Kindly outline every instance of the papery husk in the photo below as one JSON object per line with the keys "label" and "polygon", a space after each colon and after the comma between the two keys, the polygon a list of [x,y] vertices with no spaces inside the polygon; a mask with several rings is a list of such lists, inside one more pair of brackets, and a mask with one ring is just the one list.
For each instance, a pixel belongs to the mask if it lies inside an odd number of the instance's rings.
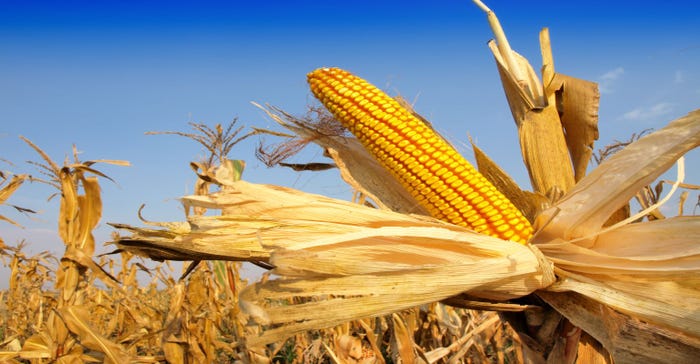
{"label": "papery husk", "polygon": [[[446,298],[465,291],[476,297],[502,300],[526,295],[536,289],[548,286],[553,280],[549,266],[533,248],[475,233],[469,230],[424,217],[379,210],[279,187],[241,183],[237,189],[243,193],[226,196],[229,202],[239,199],[240,209],[253,220],[277,221],[277,225],[260,231],[258,237],[264,243],[269,242],[272,253],[270,262],[277,267],[272,273],[282,278],[255,284],[240,294],[247,312],[271,327],[260,334],[248,336],[248,345],[255,345],[280,340],[292,334],[313,328],[331,327],[356,318],[378,316]],[[305,303],[289,304],[287,300],[296,297],[313,299]]]}
{"label": "papery husk", "polygon": [[563,315],[575,325],[579,327],[592,336],[605,347],[614,358],[616,363],[640,363],[683,364],[695,362],[700,355],[700,338],[691,336],[675,330],[639,320],[633,316],[621,313],[612,308],[585,296],[574,292],[558,292],[538,291],[537,295]]}
{"label": "papery husk", "polygon": [[556,105],[573,166],[575,181],[581,180],[587,171],[587,167],[592,155],[594,142],[598,139],[598,114],[600,94],[596,83],[561,74],[555,72],[554,64],[548,28],[543,28],[540,33],[540,45],[542,56],[542,81],[544,89],[544,97],[549,105]]}
{"label": "papery husk", "polygon": [[546,196],[521,189],[513,179],[504,171],[479,148],[472,142],[472,147],[477,165],[478,171],[514,204],[530,222],[534,222],[536,216],[543,210],[550,206],[550,201]]}
{"label": "papery husk", "polygon": [[634,317],[700,339],[700,278],[700,250],[697,243],[700,239],[700,217],[692,216],[634,223],[626,221],[611,227],[602,227],[609,216],[626,203],[642,188],[656,179],[688,151],[700,145],[700,109],[672,122],[667,126],[631,144],[605,161],[583,179],[554,207],[542,213],[538,219],[540,230],[532,240],[555,265],[561,279],[547,290],[559,292],[574,291]]}
{"label": "papery husk", "polygon": [[574,170],[574,177],[577,182],[585,176],[593,151],[594,141],[598,139],[598,123],[599,93],[597,84],[592,82],[556,73],[552,81],[547,87],[552,89],[545,89],[545,93],[552,92],[559,96],[557,103],[560,118],[565,134],[566,143],[569,150]]}
{"label": "papery husk", "polygon": [[537,243],[559,239],[566,241],[574,239],[581,239],[577,244],[586,247],[591,247],[601,228],[611,214],[623,206],[640,190],[651,183],[667,170],[682,156],[688,151],[700,145],[700,109],[670,123],[665,127],[636,141],[606,160],[582,180],[555,207],[543,212],[538,219],[541,229],[536,240]]}
{"label": "papery husk", "polygon": [[[247,336],[249,345],[278,341],[298,332],[314,328],[331,327],[353,319],[383,315],[430,302],[438,301],[466,290],[478,297],[504,299],[525,294],[534,287],[545,285],[554,277],[542,272],[536,255],[526,247],[516,247],[520,252],[503,255],[502,241],[483,241],[478,246],[488,257],[478,255],[470,244],[454,241],[448,237],[441,239],[439,230],[406,228],[404,234],[398,235],[396,229],[365,233],[363,238],[352,236],[346,241],[335,241],[314,248],[323,250],[315,253],[314,249],[274,252],[272,263],[283,268],[273,271],[284,277],[254,285],[243,291],[244,310],[270,328],[257,335]],[[293,297],[301,297],[305,303],[293,304],[285,303]],[[447,256],[464,262],[445,262]]]}
{"label": "papery husk", "polygon": [[526,59],[512,50],[512,57],[517,61],[521,70],[525,70],[531,85],[528,90],[538,90],[534,97],[521,85],[511,71],[507,67],[500,51],[495,42],[491,41],[489,46],[496,60],[498,70],[509,105],[518,130],[523,160],[528,170],[534,191],[546,195],[558,191],[567,192],[574,184],[574,179],[571,162],[556,105],[547,103],[542,94],[542,88],[537,77]]}

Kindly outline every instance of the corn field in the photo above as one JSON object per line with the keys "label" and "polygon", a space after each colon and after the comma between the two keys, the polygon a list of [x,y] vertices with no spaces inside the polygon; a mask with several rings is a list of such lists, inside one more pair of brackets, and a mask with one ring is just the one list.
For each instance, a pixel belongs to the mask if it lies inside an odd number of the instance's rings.
{"label": "corn field", "polygon": [[[25,140],[44,160],[36,164],[52,178],[47,181],[61,192],[59,234],[66,243],[65,253],[61,258],[45,253],[34,256],[25,255],[23,242],[16,246],[2,245],[2,259],[10,267],[9,289],[2,292],[0,324],[2,338],[0,356],[4,362],[141,362],[145,363],[228,362],[324,363],[329,362],[389,362],[417,344],[426,349],[445,351],[465,362],[522,362],[522,349],[511,328],[493,312],[462,309],[436,303],[401,311],[390,316],[354,321],[330,329],[310,331],[266,347],[250,348],[245,346],[246,325],[239,309],[239,292],[249,284],[239,276],[240,262],[199,261],[192,264],[184,277],[166,262],[149,271],[150,281],[137,280],[137,272],[147,270],[141,259],[124,250],[93,258],[94,243],[91,233],[100,217],[101,207],[98,178],[110,178],[93,167],[95,161],[80,162],[77,158],[71,163],[61,167],[29,140]],[[198,133],[181,134],[205,143],[214,158],[199,165],[205,172],[221,156],[228,154],[236,141],[232,137],[232,123],[226,131],[219,125],[213,128],[193,123],[197,131],[214,133],[215,139],[198,139]],[[5,202],[30,176],[15,175],[3,181],[1,198]],[[207,178],[199,178],[201,193],[208,193]],[[193,209],[192,215],[202,216],[206,209]],[[128,165],[121,161],[99,161],[107,164]]]}
{"label": "corn field", "polygon": [[[165,222],[143,221],[143,227],[108,221],[114,229],[111,254],[95,255],[94,229],[103,218],[100,183],[111,180],[105,169],[127,167],[130,162],[117,160],[81,160],[74,146],[71,160],[59,164],[29,139],[22,138],[36,153],[34,166],[41,177],[0,172],[0,224],[18,224],[5,207],[31,213],[31,206],[10,206],[8,200],[30,180],[55,187],[59,213],[56,234],[65,245],[61,257],[48,253],[28,255],[25,242],[0,241],[0,259],[9,268],[8,289],[0,293],[0,363],[490,363],[687,363],[700,357],[700,221],[697,215],[683,215],[688,196],[700,187],[684,181],[684,154],[700,145],[700,111],[694,111],[656,131],[630,131],[631,139],[596,150],[599,93],[595,83],[556,73],[547,28],[540,33],[543,66],[540,78],[527,60],[511,49],[494,13],[479,1],[474,1],[486,14],[496,40],[489,42],[519,136],[523,159],[533,188],[520,187],[474,143],[475,167],[460,156],[404,99],[390,97],[360,77],[336,68],[321,68],[308,74],[309,87],[321,104],[311,104],[306,116],[293,116],[274,106],[254,104],[286,131],[230,125],[189,124],[191,131],[152,132],[199,143],[209,154],[200,161],[190,162],[196,181],[193,194],[181,198],[187,221]],[[266,165],[307,171],[337,169],[342,180],[355,190],[353,201],[342,201],[275,185],[254,184],[241,179],[247,161],[230,158],[240,141],[262,135],[276,138],[277,144],[259,146],[255,156]],[[290,164],[285,160],[311,144],[322,148],[329,163]],[[660,208],[674,191],[682,190],[678,216],[664,216]],[[244,261],[269,271],[252,281],[240,277]],[[674,163],[678,169],[676,181],[658,180]],[[185,261],[182,271],[173,267],[173,261]]]}

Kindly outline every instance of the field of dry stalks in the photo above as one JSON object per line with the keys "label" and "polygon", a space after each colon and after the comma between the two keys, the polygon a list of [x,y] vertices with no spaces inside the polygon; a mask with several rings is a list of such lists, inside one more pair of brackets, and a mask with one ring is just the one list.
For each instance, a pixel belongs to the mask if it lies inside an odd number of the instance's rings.
{"label": "field of dry stalks", "polygon": [[[501,321],[497,313],[456,308],[439,303],[425,305],[382,317],[353,321],[330,329],[312,330],[272,345],[250,348],[245,346],[246,324],[239,310],[239,292],[249,284],[239,276],[240,262],[200,261],[190,265],[188,273],[175,271],[166,262],[148,271],[151,281],[136,280],[137,272],[148,269],[127,250],[95,258],[92,231],[101,217],[100,179],[109,178],[97,169],[96,163],[127,164],[119,161],[78,161],[61,166],[27,140],[44,160],[36,165],[47,175],[45,182],[53,185],[61,192],[59,234],[66,244],[64,256],[58,257],[46,253],[27,257],[21,244],[13,246],[0,241],[1,260],[10,268],[9,289],[0,293],[0,362],[63,363],[98,362],[126,363],[258,362],[295,363],[359,362],[366,363],[395,362],[413,351],[413,346],[418,344],[426,358],[438,354],[455,362],[488,362],[511,363],[522,362],[522,347],[509,326]],[[232,123],[227,129],[194,124],[195,133],[182,134],[204,144],[212,153],[212,158],[197,165],[199,171],[210,171],[238,140]],[[30,177],[25,175],[3,176],[0,201],[4,202]],[[202,177],[198,189],[203,195],[209,192],[207,177]],[[192,215],[202,215],[205,211],[200,208],[191,210]],[[242,163],[227,161],[241,169]],[[4,223],[14,223],[7,216]]]}

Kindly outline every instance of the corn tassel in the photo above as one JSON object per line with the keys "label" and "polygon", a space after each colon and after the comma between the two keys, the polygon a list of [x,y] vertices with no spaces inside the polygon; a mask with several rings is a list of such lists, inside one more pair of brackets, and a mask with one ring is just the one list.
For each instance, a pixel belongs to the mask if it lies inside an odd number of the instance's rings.
{"label": "corn tassel", "polygon": [[355,135],[370,153],[401,182],[414,198],[436,218],[457,225],[463,226],[478,232],[524,244],[530,239],[533,230],[529,222],[515,206],[450,145],[440,136],[392,98],[369,83],[343,70],[335,68],[322,68],[309,73],[307,78],[313,93],[338,120]]}

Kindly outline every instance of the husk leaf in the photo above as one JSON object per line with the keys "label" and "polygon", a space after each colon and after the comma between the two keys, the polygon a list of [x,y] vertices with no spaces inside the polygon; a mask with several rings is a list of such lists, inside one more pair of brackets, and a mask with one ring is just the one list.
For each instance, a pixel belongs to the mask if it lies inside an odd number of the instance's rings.
{"label": "husk leaf", "polygon": [[[489,46],[495,57],[498,70],[509,105],[518,130],[522,154],[525,165],[528,170],[534,191],[545,195],[550,194],[554,191],[561,191],[565,192],[574,185],[574,179],[572,167],[556,105],[548,104],[542,97],[530,98],[504,64],[503,57],[495,43],[491,41]],[[535,73],[526,59],[512,50],[513,55],[519,62],[521,69],[526,69],[528,75]]]}
{"label": "husk leaf", "polygon": [[549,199],[541,194],[523,190],[519,187],[517,183],[479,148],[472,142],[472,147],[479,172],[483,175],[501,192],[520,210],[529,221],[533,222],[539,213],[550,205]]}
{"label": "husk leaf", "polygon": [[556,103],[573,165],[576,182],[585,176],[593,151],[594,142],[598,139],[598,125],[599,93],[597,84],[592,82],[556,73],[550,85],[551,90],[545,90],[546,93],[551,92],[556,94]]}
{"label": "husk leaf", "polygon": [[[258,336],[248,336],[248,344],[253,345],[278,340],[288,335],[311,328],[330,327],[352,319],[382,315],[449,297],[465,291],[477,297],[503,299],[525,295],[538,287],[547,286],[553,279],[535,251],[527,247],[471,232],[465,229],[424,218],[420,218],[354,205],[343,206],[344,213],[326,213],[322,224],[312,217],[316,214],[284,209],[273,209],[277,220],[285,222],[287,231],[294,232],[289,224],[293,217],[311,217],[297,223],[299,227],[306,226],[306,240],[300,241],[283,250],[278,247],[273,250],[271,262],[277,267],[273,272],[282,278],[257,284],[244,290],[241,297],[247,302],[245,309],[252,314],[265,312],[263,321],[267,324],[283,326],[267,330]],[[318,297],[311,301],[300,304],[267,307],[263,302],[274,302],[293,297]],[[374,216],[362,224],[346,221],[358,215]],[[269,204],[279,200],[273,198],[260,204]],[[319,233],[324,230],[335,232],[324,236]],[[315,196],[304,205],[309,206]]]}
{"label": "husk leaf", "polygon": [[544,88],[544,95],[548,105],[556,105],[563,128],[566,141],[574,168],[575,180],[580,180],[586,173],[588,164],[591,158],[594,141],[598,139],[598,114],[600,94],[596,83],[560,74],[555,72],[554,64],[548,28],[543,28],[540,33],[540,45],[542,57],[542,77]]}
{"label": "husk leaf", "polygon": [[594,242],[594,237],[608,218],[617,210],[626,204],[640,190],[651,183],[674,164],[686,152],[700,145],[700,110],[696,110],[683,117],[673,121],[663,128],[636,141],[606,160],[582,180],[554,207],[543,212],[538,219],[541,229],[535,242],[540,243],[557,239],[567,240],[587,238],[577,242],[578,245],[590,247]]}
{"label": "husk leaf", "polygon": [[700,272],[700,251],[696,245],[700,235],[700,218],[695,216],[670,218],[662,220],[620,224],[603,228],[605,222],[612,213],[634,196],[637,192],[664,172],[687,151],[698,146],[700,142],[700,111],[696,111],[672,122],[667,126],[634,142],[601,164],[551,209],[544,212],[538,220],[542,228],[533,241],[556,266],[560,280],[549,289],[557,292],[575,291],[632,316],[700,338],[700,280],[696,278]]}

